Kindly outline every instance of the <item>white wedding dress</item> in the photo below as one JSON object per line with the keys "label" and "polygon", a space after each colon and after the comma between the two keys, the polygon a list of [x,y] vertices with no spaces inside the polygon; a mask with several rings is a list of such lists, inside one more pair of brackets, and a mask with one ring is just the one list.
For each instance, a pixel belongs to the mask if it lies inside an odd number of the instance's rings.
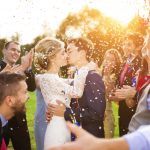
{"label": "white wedding dress", "polygon": [[[51,74],[47,73],[35,76],[38,82],[43,96],[46,103],[46,104],[51,103],[56,103],[56,100],[60,100],[68,107],[70,107],[70,98],[72,98],[81,97],[83,93],[84,89],[85,80],[89,70],[87,67],[83,67],[78,71],[78,75],[76,74],[74,79],[72,80],[60,78],[57,74]],[[64,117],[53,116],[52,119],[48,125],[47,128],[45,136],[44,146],[44,150],[48,150],[50,147],[58,145],[63,144],[71,140],[71,136],[70,132],[67,127],[66,124]],[[74,81],[74,85],[72,86],[69,85],[71,81]]]}

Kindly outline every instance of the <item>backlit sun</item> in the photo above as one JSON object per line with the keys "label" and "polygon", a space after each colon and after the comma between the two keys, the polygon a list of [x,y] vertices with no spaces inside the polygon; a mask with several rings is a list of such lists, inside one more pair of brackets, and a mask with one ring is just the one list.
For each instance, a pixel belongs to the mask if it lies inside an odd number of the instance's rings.
{"label": "backlit sun", "polygon": [[101,1],[98,5],[98,3],[93,6],[96,7],[100,9],[105,15],[115,19],[119,21],[121,23],[125,25],[129,23],[135,15],[139,14],[139,12],[140,12],[144,13],[141,15],[146,15],[148,12],[150,8],[148,6],[148,2],[146,5],[145,0],[104,0],[106,1]]}

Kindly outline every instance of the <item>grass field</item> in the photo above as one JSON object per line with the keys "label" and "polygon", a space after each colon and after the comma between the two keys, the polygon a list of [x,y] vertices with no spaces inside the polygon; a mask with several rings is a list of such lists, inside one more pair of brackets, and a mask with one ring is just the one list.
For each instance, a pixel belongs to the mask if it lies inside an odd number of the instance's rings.
{"label": "grass field", "polygon": [[28,125],[30,136],[32,148],[32,150],[36,150],[35,138],[34,133],[34,116],[36,108],[36,104],[35,93],[33,92],[31,93],[30,94],[30,99],[27,103],[27,107],[26,105],[27,109],[27,115]]}
{"label": "grass field", "polygon": [[[30,94],[30,99],[27,103],[27,114],[28,126],[30,134],[31,142],[32,146],[32,150],[36,150],[36,147],[34,133],[34,116],[36,108],[36,106],[35,93],[33,92],[31,93]],[[113,104],[113,108],[115,117],[115,126],[116,124],[115,129],[115,137],[118,137],[118,113],[117,115],[118,110],[118,106],[115,104]],[[10,150],[12,150],[11,145],[9,149]]]}

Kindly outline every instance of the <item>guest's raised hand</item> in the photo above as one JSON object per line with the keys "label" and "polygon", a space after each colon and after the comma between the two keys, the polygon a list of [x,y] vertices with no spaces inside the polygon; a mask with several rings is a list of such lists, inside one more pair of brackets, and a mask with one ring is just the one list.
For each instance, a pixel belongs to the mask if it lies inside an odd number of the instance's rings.
{"label": "guest's raised hand", "polygon": [[28,68],[32,66],[33,56],[33,50],[29,51],[28,53],[21,57],[21,63],[23,71],[27,70]]}
{"label": "guest's raised hand", "polygon": [[29,67],[33,67],[32,66],[34,55],[34,49],[31,49],[29,53],[30,55],[29,63],[30,61],[29,66]]}
{"label": "guest's raised hand", "polygon": [[115,95],[120,99],[131,99],[135,96],[136,92],[135,87],[127,86],[129,85],[124,85],[123,88],[119,89],[116,90]]}
{"label": "guest's raised hand", "polygon": [[11,66],[7,64],[7,66],[0,72],[5,72],[16,73],[20,73],[22,70],[22,66],[20,65],[14,65],[12,68]]}
{"label": "guest's raised hand", "polygon": [[22,69],[23,71],[22,65],[15,65],[11,68],[10,72],[15,73],[22,73],[23,72]]}
{"label": "guest's raised hand", "polygon": [[1,71],[1,73],[6,72],[11,72],[11,68],[12,68],[8,63],[5,68]]}
{"label": "guest's raised hand", "polygon": [[108,100],[111,101],[118,102],[124,100],[119,98],[115,95],[109,94],[108,96]]}

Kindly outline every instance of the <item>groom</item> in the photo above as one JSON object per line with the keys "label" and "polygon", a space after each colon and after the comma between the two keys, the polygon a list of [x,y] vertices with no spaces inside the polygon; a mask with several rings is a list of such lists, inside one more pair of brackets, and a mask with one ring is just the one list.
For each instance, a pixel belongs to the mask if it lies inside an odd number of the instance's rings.
{"label": "groom", "polygon": [[[59,103],[58,101],[58,105],[50,104],[49,105],[48,110],[51,115],[65,116],[66,120],[69,120],[71,115],[75,114],[74,115],[77,121],[82,125],[83,129],[84,129],[97,137],[104,137],[104,128],[103,124],[105,108],[106,106],[105,93],[105,89],[104,84],[102,80],[102,77],[94,70],[90,70],[86,78],[85,86],[83,94],[81,98],[77,99],[72,99],[71,102],[71,109],[67,107],[64,114],[63,109],[65,109],[61,106],[65,106]],[[72,39],[68,41],[67,46],[68,60],[69,64],[75,66],[79,69],[84,66],[88,64],[91,54],[93,46],[91,42],[91,41],[88,40],[83,38],[75,38],[77,39]]]}

